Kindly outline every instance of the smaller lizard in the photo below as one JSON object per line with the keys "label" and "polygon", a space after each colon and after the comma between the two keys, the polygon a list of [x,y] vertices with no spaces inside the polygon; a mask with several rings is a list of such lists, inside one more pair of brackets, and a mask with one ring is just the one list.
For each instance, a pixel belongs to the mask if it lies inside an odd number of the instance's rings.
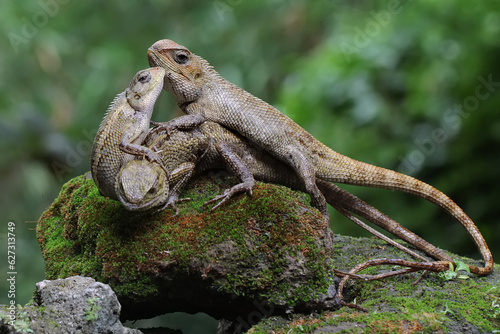
{"label": "smaller lizard", "polygon": [[156,162],[163,166],[157,154],[150,149],[141,145],[148,131],[155,102],[163,87],[164,68],[154,67],[137,72],[125,91],[117,95],[108,110],[99,128],[93,143],[90,164],[92,177],[102,195],[118,201],[115,191],[115,181],[118,173],[123,164],[135,155],[145,157],[150,161]]}

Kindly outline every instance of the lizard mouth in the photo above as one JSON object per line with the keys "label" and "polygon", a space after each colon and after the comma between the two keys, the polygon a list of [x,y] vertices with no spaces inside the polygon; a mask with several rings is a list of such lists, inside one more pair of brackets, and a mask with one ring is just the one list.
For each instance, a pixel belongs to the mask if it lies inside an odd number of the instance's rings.
{"label": "lizard mouth", "polygon": [[156,50],[152,48],[149,48],[147,52],[148,61],[151,66],[159,66],[169,70],[170,71],[176,72],[175,70],[168,61],[164,61],[166,57],[164,57]]}
{"label": "lizard mouth", "polygon": [[156,204],[160,199],[162,195],[161,193],[160,193],[152,199],[149,201],[145,203],[139,203],[141,204],[131,202],[131,201],[124,197],[123,196],[121,191],[118,191],[117,194],[119,199],[122,204],[126,206],[129,211],[141,211],[148,210],[155,207],[159,207],[163,204],[162,203]]}
{"label": "lizard mouth", "polygon": [[123,203],[121,204],[127,203],[127,209],[131,211],[139,211],[154,208],[152,207],[161,206],[159,205],[152,205],[155,203],[160,199],[161,194],[155,197],[151,200],[145,203],[138,204],[132,203],[130,203],[127,199],[123,198],[120,192],[118,192],[119,201]]}

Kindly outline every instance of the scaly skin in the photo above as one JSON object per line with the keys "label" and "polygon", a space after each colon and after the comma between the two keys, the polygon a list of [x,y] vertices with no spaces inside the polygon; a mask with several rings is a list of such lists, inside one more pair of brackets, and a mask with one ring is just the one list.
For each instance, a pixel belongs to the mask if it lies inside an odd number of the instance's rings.
{"label": "scaly skin", "polygon": [[[120,200],[125,207],[130,210],[153,211],[177,200],[177,191],[167,192],[169,187],[180,189],[195,169],[199,172],[227,167],[241,179],[242,183],[234,186],[223,194],[208,202],[209,203],[221,200],[217,207],[235,194],[246,190],[248,184],[252,185],[257,180],[281,184],[295,189],[304,190],[303,186],[292,169],[266,152],[256,147],[240,136],[235,134],[215,123],[205,122],[195,129],[188,131],[171,130],[168,134],[157,127],[150,130],[143,144],[158,153],[166,169],[176,176],[170,177],[171,183],[159,165],[142,160],[131,160],[122,168],[117,186]],[[355,196],[328,182],[318,179],[316,180],[328,203],[359,225],[400,249],[400,246],[367,226],[349,213],[355,213],[383,228],[420,249],[435,259],[447,261],[453,261],[449,256]],[[403,250],[420,259],[426,261],[426,259],[405,248]],[[179,180],[178,174],[188,176],[180,181],[172,181]],[[184,173],[177,173],[181,169]],[[133,202],[128,198],[134,198]]]}
{"label": "scaly skin", "polygon": [[180,108],[192,118],[186,117],[184,126],[194,126],[206,119],[223,125],[237,132],[292,167],[302,182],[306,190],[311,196],[313,203],[327,218],[326,201],[316,184],[316,178],[334,182],[404,191],[424,198],[439,206],[461,223],[472,237],[482,254],[485,264],[484,268],[471,268],[476,274],[489,274],[493,268],[493,259],[485,241],[472,220],[447,196],[433,187],[421,181],[406,175],[358,161],[337,153],[320,142],[285,115],[270,105],[221,77],[206,60],[192,53],[186,48],[170,40],[159,40],[148,49],[148,60],[151,65],[163,67],[166,71],[164,89],[171,93]]}
{"label": "scaly skin", "polygon": [[135,155],[146,157],[150,161],[160,162],[156,153],[149,149],[140,145],[148,131],[155,102],[163,87],[164,68],[156,67],[140,71],[136,74],[126,90],[116,96],[108,110],[100,126],[93,143],[90,163],[92,176],[101,194],[110,198],[118,200],[115,189],[116,177],[123,164]]}

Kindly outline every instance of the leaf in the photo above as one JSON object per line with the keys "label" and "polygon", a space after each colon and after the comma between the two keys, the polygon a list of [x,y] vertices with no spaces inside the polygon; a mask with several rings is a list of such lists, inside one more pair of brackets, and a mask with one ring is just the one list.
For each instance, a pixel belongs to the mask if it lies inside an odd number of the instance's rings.
{"label": "leaf", "polygon": [[442,273],[442,275],[446,280],[450,280],[454,279],[457,275],[457,273],[451,270],[449,270],[447,271]]}
{"label": "leaf", "polygon": [[469,275],[470,273],[470,269],[468,265],[461,261],[456,261],[456,264],[457,266],[455,270],[456,272],[461,271],[466,271]]}

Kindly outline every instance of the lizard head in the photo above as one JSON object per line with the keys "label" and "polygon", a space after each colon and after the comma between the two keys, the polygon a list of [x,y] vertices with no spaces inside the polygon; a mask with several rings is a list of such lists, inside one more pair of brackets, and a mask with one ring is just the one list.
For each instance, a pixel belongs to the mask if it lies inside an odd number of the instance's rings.
{"label": "lizard head", "polygon": [[163,206],[167,202],[169,193],[169,184],[165,173],[159,164],[149,162],[145,159],[129,160],[122,168],[120,172],[117,176],[118,197],[120,201],[128,210],[135,211],[146,211]]}
{"label": "lizard head", "polygon": [[165,74],[165,70],[161,67],[152,67],[138,72],[136,73],[125,92],[127,100],[131,107],[137,110],[146,110],[148,106],[154,105],[155,101],[163,87],[163,78]]}
{"label": "lizard head", "polygon": [[148,50],[148,61],[151,66],[161,66],[166,70],[164,86],[165,90],[170,92],[178,104],[188,103],[197,99],[200,94],[206,80],[206,73],[205,68],[208,64],[204,59],[192,53],[185,47],[167,39],[156,41]]}

